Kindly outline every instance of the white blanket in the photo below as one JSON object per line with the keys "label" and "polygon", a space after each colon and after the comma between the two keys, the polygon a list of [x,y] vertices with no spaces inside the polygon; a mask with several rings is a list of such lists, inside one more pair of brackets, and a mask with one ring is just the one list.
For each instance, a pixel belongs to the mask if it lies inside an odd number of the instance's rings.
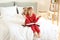
{"label": "white blanket", "polygon": [[5,25],[4,21],[0,19],[0,40],[9,40],[10,38],[10,34],[9,36],[10,32],[9,34],[9,29],[7,25]]}
{"label": "white blanket", "polygon": [[8,23],[8,25],[10,32],[10,38],[11,36],[10,40],[32,40],[33,38],[33,34],[31,29],[26,27],[21,26],[21,25],[10,23]]}
{"label": "white blanket", "polygon": [[[33,33],[30,27],[24,27],[18,24],[17,24],[10,22],[3,22],[6,24],[0,23],[0,33],[1,31],[0,35],[3,35],[1,36],[0,36],[0,40],[9,40],[7,39],[12,40],[33,40]],[[36,23],[40,25],[41,35],[40,39],[43,40],[57,40],[57,26],[52,24],[51,22],[44,19],[45,18],[40,18],[38,22]],[[7,35],[8,33],[8,37]],[[2,33],[3,33],[4,34],[2,34]]]}
{"label": "white blanket", "polygon": [[57,25],[51,24],[53,23],[49,20],[47,20],[42,17],[42,18],[39,19],[37,23],[38,24],[40,25],[41,35],[41,40],[57,40],[58,29]]}

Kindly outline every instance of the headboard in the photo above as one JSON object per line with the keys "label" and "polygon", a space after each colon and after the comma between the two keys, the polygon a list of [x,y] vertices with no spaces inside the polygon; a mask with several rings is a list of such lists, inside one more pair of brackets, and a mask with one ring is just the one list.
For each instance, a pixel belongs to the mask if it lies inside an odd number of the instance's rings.
{"label": "headboard", "polygon": [[35,12],[37,12],[37,3],[35,2],[30,3],[32,2],[22,2],[24,3],[20,2],[15,2],[15,5],[22,7],[27,7],[32,6],[33,7]]}
{"label": "headboard", "polygon": [[8,2],[6,3],[0,3],[0,7],[4,7],[13,6],[14,4],[14,2]]}
{"label": "headboard", "polygon": [[37,3],[35,2],[8,2],[6,3],[0,3],[0,7],[3,7],[14,6],[16,5],[22,7],[32,6],[33,7],[35,12],[37,12]]}

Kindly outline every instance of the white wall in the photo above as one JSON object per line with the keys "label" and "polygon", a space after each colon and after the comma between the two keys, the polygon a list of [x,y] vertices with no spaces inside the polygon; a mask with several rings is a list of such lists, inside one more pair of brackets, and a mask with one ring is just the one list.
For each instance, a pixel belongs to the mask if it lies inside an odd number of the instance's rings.
{"label": "white wall", "polygon": [[38,3],[38,9],[41,11],[47,11],[49,8],[50,0],[39,0]]}

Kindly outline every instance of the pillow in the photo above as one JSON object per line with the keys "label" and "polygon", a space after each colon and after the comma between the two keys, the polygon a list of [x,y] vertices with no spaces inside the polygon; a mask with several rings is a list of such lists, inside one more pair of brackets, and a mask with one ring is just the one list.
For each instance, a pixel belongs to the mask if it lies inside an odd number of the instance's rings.
{"label": "pillow", "polygon": [[25,7],[18,7],[17,6],[18,12],[21,16],[23,12],[23,8]]}
{"label": "pillow", "polygon": [[[16,23],[21,25],[24,24],[25,20],[26,19],[22,16],[24,15],[18,14],[17,14],[16,10],[16,6],[12,7],[2,7],[1,10],[1,16],[2,16],[4,21],[7,22]],[[22,13],[21,9],[22,11],[23,8],[22,7],[18,7],[20,13]]]}
{"label": "pillow", "polygon": [[23,25],[21,24],[24,24],[25,21],[25,17],[21,14],[23,13],[23,8],[25,7],[21,7],[17,6],[17,14],[18,12],[17,16],[16,16],[14,21],[13,22]]}
{"label": "pillow", "polygon": [[[17,14],[16,10],[16,6],[12,6],[14,7],[1,7],[1,16],[2,16],[4,20],[9,21],[13,19],[13,17]],[[7,19],[8,20],[6,20],[6,19]]]}
{"label": "pillow", "polygon": [[16,23],[20,25],[24,24],[25,20],[24,16],[22,15],[17,14],[14,18],[13,16],[13,18],[10,22]]}
{"label": "pillow", "polygon": [[1,10],[1,15],[4,16],[13,16],[17,14],[16,10],[16,6],[12,6],[14,7],[2,7]]}

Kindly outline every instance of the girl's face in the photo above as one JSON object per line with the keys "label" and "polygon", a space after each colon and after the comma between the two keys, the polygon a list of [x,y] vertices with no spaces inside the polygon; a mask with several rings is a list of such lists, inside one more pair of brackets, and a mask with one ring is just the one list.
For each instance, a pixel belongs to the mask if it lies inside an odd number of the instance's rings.
{"label": "girl's face", "polygon": [[28,14],[32,14],[32,10],[33,11],[31,8],[28,12],[30,13]]}

